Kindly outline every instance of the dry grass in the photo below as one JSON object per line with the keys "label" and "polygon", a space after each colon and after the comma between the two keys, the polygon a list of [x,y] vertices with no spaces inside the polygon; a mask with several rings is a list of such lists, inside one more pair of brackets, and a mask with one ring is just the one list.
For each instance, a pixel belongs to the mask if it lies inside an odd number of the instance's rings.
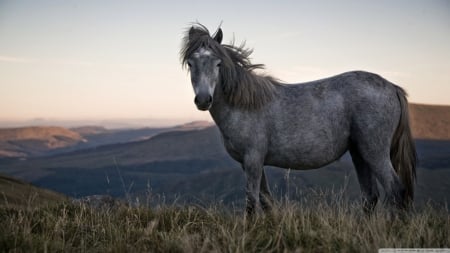
{"label": "dry grass", "polygon": [[319,194],[300,203],[280,203],[272,215],[260,215],[250,220],[246,219],[240,211],[235,211],[219,206],[206,208],[169,206],[157,208],[132,208],[124,206],[113,209],[96,209],[80,204],[60,204],[53,206],[34,208],[24,208],[0,207],[0,225],[2,229],[0,236],[0,252],[194,252],[375,252],[382,247],[422,247],[433,248],[450,246],[450,217],[447,209],[428,207],[412,213],[401,219],[390,219],[384,210],[379,210],[371,217],[367,217],[361,213],[359,206],[350,204],[335,196],[323,196]]}

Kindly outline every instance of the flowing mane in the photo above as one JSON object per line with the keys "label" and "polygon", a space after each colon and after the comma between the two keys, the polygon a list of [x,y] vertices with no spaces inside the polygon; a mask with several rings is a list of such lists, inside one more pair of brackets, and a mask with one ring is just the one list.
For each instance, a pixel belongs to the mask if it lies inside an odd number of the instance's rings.
{"label": "flowing mane", "polygon": [[219,44],[210,34],[207,28],[200,24],[195,24],[186,31],[180,53],[182,65],[186,67],[188,58],[199,48],[204,48],[212,51],[214,55],[221,59],[220,80],[225,99],[230,106],[246,109],[258,109],[273,99],[277,94],[276,86],[281,85],[278,80],[270,76],[255,73],[254,70],[259,69],[264,69],[264,64],[252,64],[250,60],[250,56],[253,51],[252,49],[245,48],[245,42],[238,46],[233,43],[229,44]]}

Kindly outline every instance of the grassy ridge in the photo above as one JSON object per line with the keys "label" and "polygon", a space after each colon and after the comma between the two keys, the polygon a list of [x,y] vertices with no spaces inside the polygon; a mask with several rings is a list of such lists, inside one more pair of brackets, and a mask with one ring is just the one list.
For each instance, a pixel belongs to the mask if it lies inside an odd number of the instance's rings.
{"label": "grassy ridge", "polygon": [[376,252],[379,247],[392,247],[441,248],[450,246],[450,218],[448,210],[429,207],[412,213],[403,219],[390,219],[384,210],[378,210],[371,218],[362,214],[358,205],[347,204],[339,198],[330,201],[330,196],[318,196],[302,203],[279,203],[272,215],[260,215],[248,221],[242,213],[217,206],[207,208],[170,206],[157,208],[131,208],[123,206],[112,209],[96,209],[80,204],[62,204],[40,208],[0,208],[0,225],[2,229],[0,236],[0,251],[5,252],[182,252]]}
{"label": "grassy ridge", "polygon": [[40,206],[46,206],[50,203],[58,202],[62,202],[69,199],[67,197],[61,194],[45,189],[36,187],[28,183],[0,174],[0,206],[5,206],[17,208],[21,208],[29,206],[39,207]]}

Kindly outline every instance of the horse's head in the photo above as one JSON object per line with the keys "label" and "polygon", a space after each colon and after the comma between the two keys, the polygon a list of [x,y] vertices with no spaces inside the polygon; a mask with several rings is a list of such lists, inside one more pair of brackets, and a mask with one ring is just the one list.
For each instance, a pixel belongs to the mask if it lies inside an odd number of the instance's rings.
{"label": "horse's head", "polygon": [[[213,102],[213,97],[215,89],[219,82],[219,73],[222,60],[209,48],[205,44],[193,50],[192,54],[189,54],[185,60],[189,68],[191,78],[191,82],[195,93],[195,97],[194,102],[199,110],[209,110]],[[213,37],[214,43],[220,44],[222,40],[222,31],[220,28]],[[192,27],[189,32],[189,36],[195,36],[196,29]]]}

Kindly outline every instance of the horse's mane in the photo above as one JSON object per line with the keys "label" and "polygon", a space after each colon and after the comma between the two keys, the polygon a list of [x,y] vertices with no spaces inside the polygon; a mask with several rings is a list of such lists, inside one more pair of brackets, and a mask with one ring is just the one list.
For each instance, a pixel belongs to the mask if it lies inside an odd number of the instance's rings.
{"label": "horse's mane", "polygon": [[250,56],[253,51],[252,49],[245,48],[245,42],[238,46],[234,45],[234,42],[230,44],[220,44],[215,40],[211,36],[207,28],[200,24],[196,23],[186,31],[180,53],[182,65],[185,67],[188,59],[195,51],[202,47],[211,50],[213,54],[221,59],[220,79],[225,99],[229,105],[246,109],[257,109],[273,99],[276,94],[276,86],[281,84],[278,80],[270,76],[255,73],[254,70],[259,69],[264,69],[264,64],[252,64],[250,60]]}

